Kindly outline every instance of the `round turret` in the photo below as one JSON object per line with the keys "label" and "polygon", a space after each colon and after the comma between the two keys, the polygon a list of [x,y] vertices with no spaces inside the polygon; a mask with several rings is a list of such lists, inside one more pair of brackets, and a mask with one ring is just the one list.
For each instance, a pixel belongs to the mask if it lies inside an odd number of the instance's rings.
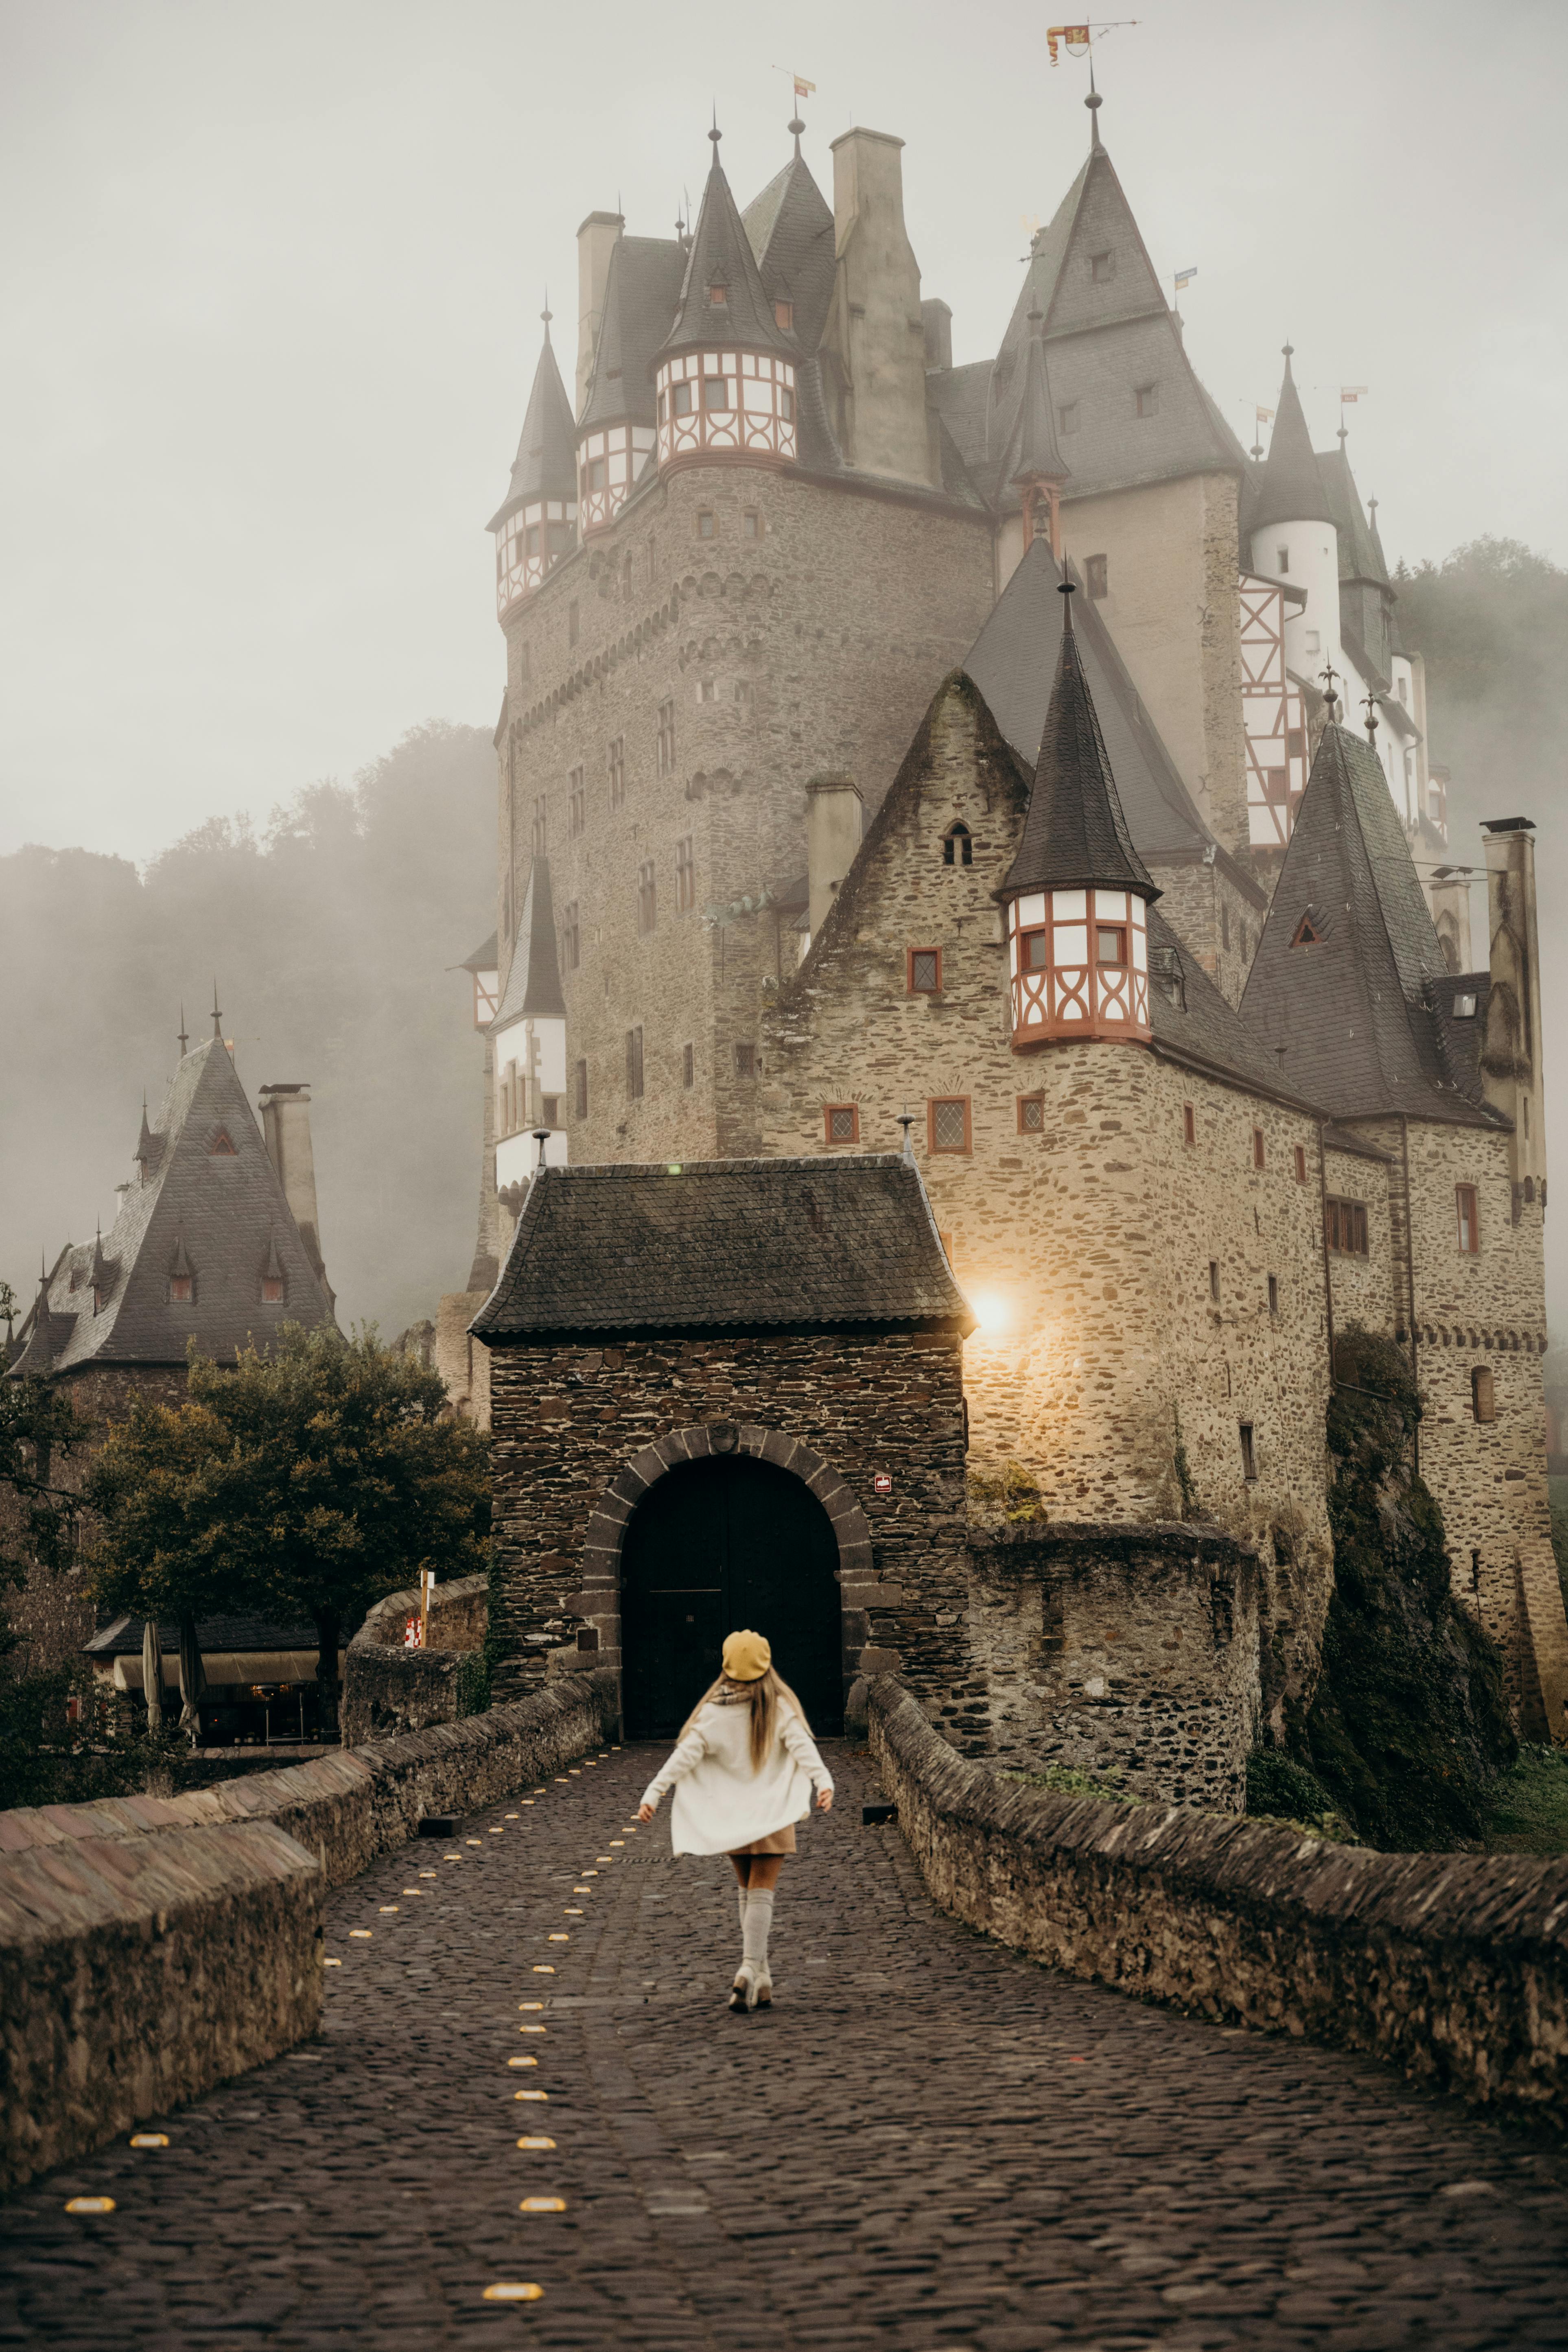
{"label": "round turret", "polygon": [[713,131],[713,161],[689,251],[675,319],[655,368],[658,455],[661,470],[683,462],[730,457],[763,464],[793,462],[796,455],[796,346],[792,333],[780,327],[718,157],[719,132]]}

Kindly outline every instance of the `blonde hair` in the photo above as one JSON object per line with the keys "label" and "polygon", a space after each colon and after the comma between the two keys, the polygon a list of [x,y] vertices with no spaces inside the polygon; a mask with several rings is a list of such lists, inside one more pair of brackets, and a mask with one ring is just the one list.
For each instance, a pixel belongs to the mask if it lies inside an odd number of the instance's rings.
{"label": "blonde hair", "polygon": [[762,1676],[745,1685],[733,1685],[722,1673],[700,1696],[679,1735],[683,1738],[705,1706],[729,1686],[746,1688],[749,1705],[749,1743],[752,1772],[760,1771],[773,1745],[781,1705],[792,1706],[810,1736],[810,1727],[797,1696],[771,1665]]}

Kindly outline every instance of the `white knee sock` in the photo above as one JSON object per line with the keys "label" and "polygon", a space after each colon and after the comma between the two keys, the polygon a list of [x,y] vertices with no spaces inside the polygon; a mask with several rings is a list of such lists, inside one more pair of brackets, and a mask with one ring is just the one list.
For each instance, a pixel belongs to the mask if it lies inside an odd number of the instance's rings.
{"label": "white knee sock", "polygon": [[768,1948],[774,1898],[774,1891],[752,1888],[749,1893],[743,1921],[743,1957],[745,1961],[765,1971],[768,1965]]}
{"label": "white knee sock", "polygon": [[744,1886],[740,1886],[737,1895],[739,1916],[742,1934],[742,1943],[744,1948],[744,1938],[748,1909],[749,1889]]}

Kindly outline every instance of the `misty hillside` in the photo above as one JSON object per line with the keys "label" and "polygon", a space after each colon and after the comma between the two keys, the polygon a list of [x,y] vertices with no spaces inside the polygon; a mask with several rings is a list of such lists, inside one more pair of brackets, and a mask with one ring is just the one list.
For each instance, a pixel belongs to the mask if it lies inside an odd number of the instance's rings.
{"label": "misty hillside", "polygon": [[113,1220],[116,1184],[131,1175],[143,1085],[154,1115],[176,1060],[180,1001],[194,1040],[210,1036],[213,979],[250,1101],[265,1082],[310,1081],[323,1251],[343,1322],[370,1318],[390,1337],[467,1279],[477,1217],[482,1045],[472,1027],[468,976],[448,971],[493,929],[494,762],[487,732],[437,723],[415,730],[349,788],[312,784],[255,833],[246,822],[216,817],[166,850],[147,870],[85,849],[29,847],[0,861],[0,930],[5,961],[6,1014],[0,1048],[0,1274],[30,1301],[40,1257]]}

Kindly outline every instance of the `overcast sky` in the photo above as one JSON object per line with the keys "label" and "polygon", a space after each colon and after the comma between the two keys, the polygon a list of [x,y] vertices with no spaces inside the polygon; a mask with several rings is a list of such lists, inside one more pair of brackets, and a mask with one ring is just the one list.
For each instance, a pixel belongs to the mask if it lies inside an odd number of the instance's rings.
{"label": "overcast sky", "polygon": [[[817,83],[805,152],[830,193],[829,140],[854,121],[903,136],[908,221],[928,292],[952,305],[956,358],[989,353],[1016,296],[1030,223],[1052,214],[1086,145],[1082,67],[1047,67],[1042,10],[1016,0],[799,0],[790,8],[534,5],[534,0],[0,0],[0,202],[5,364],[0,370],[0,851],[31,840],[148,856],[214,811],[266,811],[308,780],[353,772],[426,717],[493,722],[503,677],[485,522],[504,489],[550,283],[567,379],[575,336],[575,226],[588,209],[623,205],[631,231],[664,236],[705,171],[710,102],[717,102],[731,183],[744,204],[786,158],[790,66]],[[1197,267],[1184,306],[1194,361],[1245,440],[1254,402],[1272,403],[1287,333],[1318,445],[1331,446],[1341,383],[1367,383],[1350,447],[1391,557],[1421,558],[1491,530],[1568,558],[1568,487],[1560,422],[1568,356],[1563,131],[1568,10],[1557,1],[1140,0],[1141,22],[1098,43],[1105,136],[1161,273]]]}

